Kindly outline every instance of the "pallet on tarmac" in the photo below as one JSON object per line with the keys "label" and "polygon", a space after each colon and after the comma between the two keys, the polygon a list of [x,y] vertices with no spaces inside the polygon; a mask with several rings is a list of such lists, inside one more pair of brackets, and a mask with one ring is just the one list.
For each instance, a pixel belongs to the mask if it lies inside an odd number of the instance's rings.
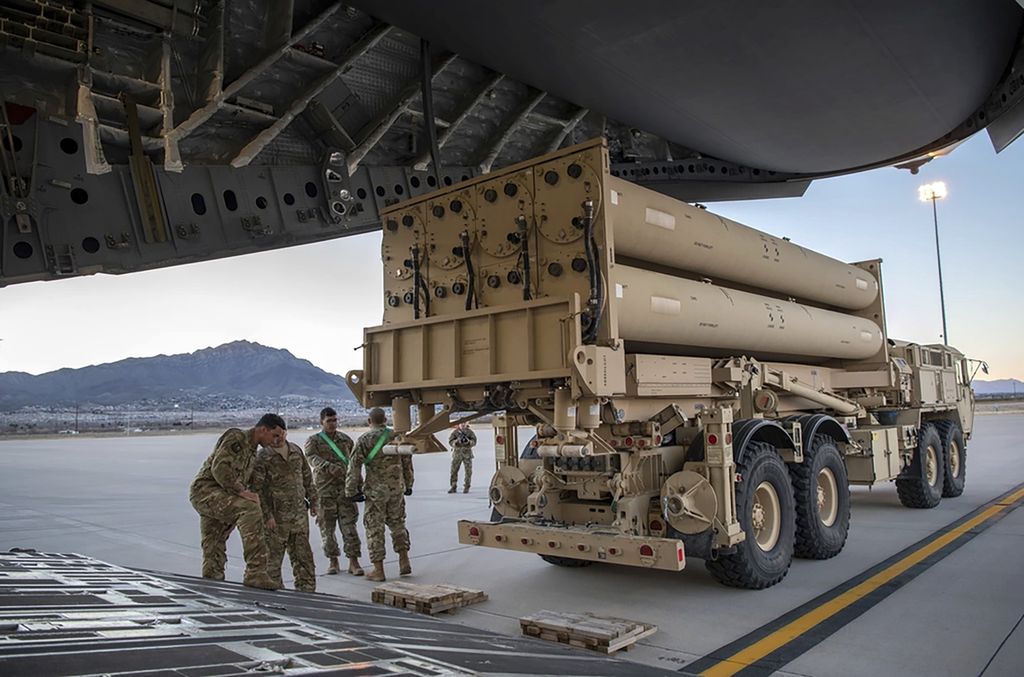
{"label": "pallet on tarmac", "polygon": [[372,591],[371,601],[430,615],[442,613],[452,613],[456,609],[487,600],[487,596],[483,591],[446,584],[417,584],[398,581],[382,583]]}
{"label": "pallet on tarmac", "polygon": [[652,635],[657,631],[657,626],[629,620],[609,617],[602,617],[587,613],[556,612],[544,610],[519,619],[523,634],[537,638],[610,654],[623,649],[627,650],[642,638]]}

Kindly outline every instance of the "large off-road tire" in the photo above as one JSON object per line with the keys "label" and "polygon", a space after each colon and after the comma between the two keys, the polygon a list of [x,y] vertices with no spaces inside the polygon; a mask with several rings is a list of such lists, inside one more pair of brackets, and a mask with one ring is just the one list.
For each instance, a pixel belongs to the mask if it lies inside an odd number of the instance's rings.
{"label": "large off-road tire", "polygon": [[944,458],[945,472],[943,481],[942,496],[947,498],[958,497],[963,493],[965,485],[966,461],[966,445],[960,425],[954,421],[936,421],[934,424],[941,440]]}
{"label": "large off-road tire", "polygon": [[918,444],[910,464],[896,482],[898,496],[904,506],[914,508],[932,508],[938,505],[942,497],[945,472],[945,465],[941,439],[936,427],[930,423],[925,423],[920,428],[918,434]]}
{"label": "large off-road tire", "polygon": [[543,554],[539,555],[544,561],[554,565],[572,568],[577,568],[589,566],[595,563],[593,561],[576,559]]}
{"label": "large off-road tire", "polygon": [[804,461],[799,464],[788,464],[794,494],[796,525],[794,553],[797,557],[822,560],[833,557],[841,552],[847,539],[850,520],[850,494],[845,463],[833,439],[824,435],[815,435],[808,448],[804,448]]}
{"label": "large off-road tire", "polygon": [[747,538],[735,547],[735,551],[705,561],[707,569],[716,580],[728,586],[750,589],[763,589],[781,581],[788,571],[793,557],[795,530],[795,508],[791,480],[785,464],[771,445],[761,442],[750,442],[744,460],[736,469],[742,479],[736,485],[736,504],[738,520]]}

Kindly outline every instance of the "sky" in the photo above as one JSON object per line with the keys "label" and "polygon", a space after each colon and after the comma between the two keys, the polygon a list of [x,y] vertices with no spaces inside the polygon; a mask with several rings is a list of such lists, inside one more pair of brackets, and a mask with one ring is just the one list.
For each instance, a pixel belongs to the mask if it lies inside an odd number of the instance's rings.
{"label": "sky", "polygon": [[[0,371],[20,371],[37,374],[65,367],[79,367],[133,357],[181,353],[242,339],[288,350],[330,372],[340,374],[361,366],[362,327],[380,324],[383,311],[379,232],[316,244],[119,276],[101,275],[0,287]],[[917,187],[940,179],[948,185],[949,196],[937,204],[949,342],[971,357],[988,361],[991,378],[1024,378],[1024,301],[1024,212],[1019,201],[1024,185],[1024,141],[1019,140],[997,156],[984,132],[968,140],[950,155],[925,164],[918,175],[890,168],[813,182],[804,197],[708,204],[709,210],[844,261],[881,258],[889,337],[925,343],[940,342],[942,330],[931,204],[918,201]]]}

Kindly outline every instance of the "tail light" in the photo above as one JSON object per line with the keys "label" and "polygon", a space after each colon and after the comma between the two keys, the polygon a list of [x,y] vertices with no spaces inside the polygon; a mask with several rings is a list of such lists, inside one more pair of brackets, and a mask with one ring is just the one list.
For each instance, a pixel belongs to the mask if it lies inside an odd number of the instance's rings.
{"label": "tail light", "polygon": [[628,448],[632,447],[634,443],[634,441],[632,437],[626,437],[623,441],[624,446]]}
{"label": "tail light", "polygon": [[718,436],[713,433],[707,434],[707,445],[714,445],[718,444]]}
{"label": "tail light", "polygon": [[470,528],[468,533],[472,537],[478,537],[480,536],[480,532],[479,528],[474,526]]}
{"label": "tail light", "polygon": [[683,562],[684,560],[684,552],[682,546],[678,546],[677,549],[677,558],[678,562]]}
{"label": "tail light", "polygon": [[647,544],[643,544],[645,545],[640,546],[639,550],[640,556],[645,557],[654,557],[654,551],[653,547]]}
{"label": "tail light", "polygon": [[501,445],[499,444],[504,444],[504,437],[501,435],[497,435],[495,438],[495,443]]}
{"label": "tail light", "polygon": [[649,527],[652,532],[663,532],[664,528],[664,524],[659,520],[655,519],[650,521]]}

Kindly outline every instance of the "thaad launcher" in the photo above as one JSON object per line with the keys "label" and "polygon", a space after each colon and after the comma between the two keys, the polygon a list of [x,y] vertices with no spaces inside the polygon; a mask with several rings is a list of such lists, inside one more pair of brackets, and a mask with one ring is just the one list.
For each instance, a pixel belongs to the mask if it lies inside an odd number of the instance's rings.
{"label": "thaad launcher", "polygon": [[[365,406],[392,406],[397,437],[387,451],[393,454],[442,450],[434,434],[453,424],[453,414],[494,415],[498,469],[490,485],[493,520],[459,522],[460,542],[539,555],[555,565],[578,566],[599,562],[681,571],[688,556],[704,558],[712,574],[724,584],[761,589],[782,580],[794,556],[824,559],[839,554],[847,538],[851,485],[894,480],[904,505],[925,509],[962,492],[974,404],[969,361],[953,348],[891,340],[886,332],[880,259],[847,264],[611,175],[604,143],[597,139],[395,205],[383,212],[384,324],[365,329],[364,368],[347,374],[348,383]],[[522,454],[518,439],[524,425],[533,428]]]}

